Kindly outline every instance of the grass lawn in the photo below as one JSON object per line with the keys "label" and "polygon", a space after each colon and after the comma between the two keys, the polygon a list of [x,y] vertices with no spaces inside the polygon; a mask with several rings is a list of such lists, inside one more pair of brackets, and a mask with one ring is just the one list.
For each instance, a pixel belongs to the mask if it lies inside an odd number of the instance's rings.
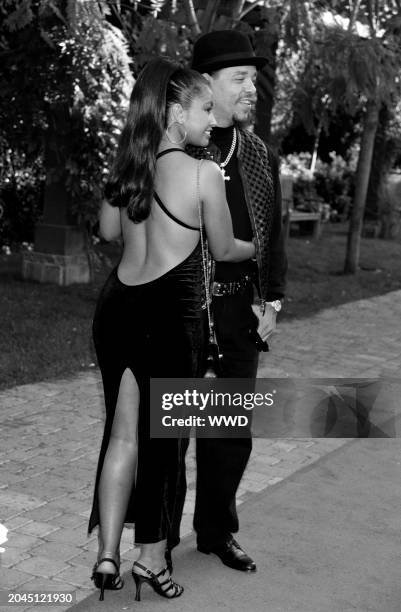
{"label": "grass lawn", "polygon": [[[103,263],[97,271],[95,283],[91,285],[78,285],[65,288],[22,281],[19,274],[20,260],[18,255],[0,256],[0,315],[2,323],[0,327],[0,389],[55,377],[63,377],[93,367],[96,361],[91,339],[91,321],[99,290],[117,256],[117,250],[111,246],[102,247]],[[322,309],[401,288],[401,242],[366,239],[362,241],[359,273],[345,277],[342,273],[345,253],[346,226],[331,224],[325,226],[320,240],[315,242],[305,237],[291,237],[288,244],[289,266],[289,278],[286,304],[280,316],[281,320],[297,317],[307,317]]]}
{"label": "grass lawn", "polygon": [[306,317],[320,310],[348,302],[383,294],[401,288],[401,242],[376,239],[362,239],[359,267],[359,271],[354,275],[343,275],[345,257],[347,226],[343,224],[326,224],[323,228],[322,237],[317,241],[310,240],[306,237],[291,237],[288,242],[289,273],[285,306],[282,319],[297,317]]}

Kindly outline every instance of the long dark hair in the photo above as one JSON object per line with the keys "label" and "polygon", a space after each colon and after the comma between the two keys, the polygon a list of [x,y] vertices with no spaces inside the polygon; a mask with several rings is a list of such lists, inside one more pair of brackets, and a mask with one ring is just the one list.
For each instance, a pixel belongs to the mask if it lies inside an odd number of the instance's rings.
{"label": "long dark hair", "polygon": [[168,109],[173,103],[180,103],[184,108],[188,108],[193,98],[201,93],[208,84],[205,78],[195,71],[183,68],[169,58],[159,58],[149,62],[141,72],[132,90],[126,124],[122,131],[117,152],[105,190],[105,195],[111,205],[121,207],[126,207],[128,216],[134,223],[139,223],[149,217],[154,190],[154,176],[157,152],[167,123]]}

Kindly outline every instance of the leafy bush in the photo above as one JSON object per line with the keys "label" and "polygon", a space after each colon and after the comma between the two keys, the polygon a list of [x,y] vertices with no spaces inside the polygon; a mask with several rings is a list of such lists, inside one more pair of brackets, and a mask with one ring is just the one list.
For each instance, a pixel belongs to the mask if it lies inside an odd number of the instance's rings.
{"label": "leafy bush", "polygon": [[311,160],[311,155],[307,152],[302,152],[298,154],[294,153],[288,155],[282,159],[281,171],[292,176],[293,180],[293,204],[295,208],[305,210],[317,210],[321,199],[316,190],[316,185],[313,177],[309,169]]}
{"label": "leafy bush", "polygon": [[[40,159],[29,164],[24,155],[13,155],[10,149],[2,157],[3,162],[0,172],[0,246],[24,242],[32,242],[34,237],[34,226],[41,216],[43,204],[44,174]],[[10,163],[6,165],[7,157]]]}
{"label": "leafy bush", "polygon": [[[0,28],[0,51],[5,60],[0,66],[0,171],[7,179],[0,195],[4,201],[1,240],[31,239],[34,224],[40,213],[43,184],[42,168],[46,166],[46,181],[63,183],[72,198],[71,218],[83,227],[91,228],[96,221],[104,183],[128,103],[128,98],[133,81],[127,44],[121,31],[109,23],[106,18],[110,11],[108,4],[68,1],[64,3],[52,3],[45,0],[26,0],[21,4],[10,2],[0,9],[3,18]],[[10,170],[6,152],[11,150],[13,158],[18,160],[18,168]]]}
{"label": "leafy bush", "polygon": [[348,217],[352,203],[354,188],[354,178],[357,160],[357,149],[355,148],[350,152],[348,161],[341,156],[337,155],[333,152],[330,153],[331,163],[325,163],[318,161],[316,168],[315,178],[317,191],[321,196],[338,214],[344,218]]}
{"label": "leafy bush", "polygon": [[310,170],[311,154],[307,152],[289,154],[282,158],[281,171],[291,175],[293,179],[293,191],[294,207],[306,210],[318,210],[322,203],[329,204],[332,210],[345,219],[348,215],[352,200],[354,175],[356,167],[357,150],[351,149],[348,161],[334,152],[330,153],[331,162],[327,163],[317,160],[315,171],[312,175]]}

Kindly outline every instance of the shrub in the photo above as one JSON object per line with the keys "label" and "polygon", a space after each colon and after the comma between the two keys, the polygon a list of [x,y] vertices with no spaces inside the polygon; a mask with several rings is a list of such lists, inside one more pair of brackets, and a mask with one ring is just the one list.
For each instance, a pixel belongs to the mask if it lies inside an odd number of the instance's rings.
{"label": "shrub", "polygon": [[[32,242],[34,237],[34,228],[41,215],[43,206],[44,174],[40,159],[28,164],[24,155],[13,155],[12,163],[3,165],[0,174],[0,246],[24,242]],[[7,157],[11,162],[11,150]],[[6,155],[1,160],[5,161]]]}
{"label": "shrub", "polygon": [[106,3],[84,2],[56,2],[25,0],[19,3],[8,2],[0,10],[3,19],[0,31],[0,54],[4,60],[0,66],[0,186],[0,196],[3,200],[3,217],[0,240],[31,240],[34,223],[40,214],[43,185],[42,164],[46,166],[46,183],[62,182],[71,199],[69,218],[83,228],[90,228],[96,223],[102,190],[128,103],[129,95],[133,82],[127,45],[122,32],[107,20],[110,10]]}
{"label": "shrub", "polygon": [[317,160],[314,174],[309,170],[311,161],[311,154],[307,152],[289,154],[282,158],[281,171],[289,174],[294,178],[293,191],[294,207],[306,210],[317,210],[322,203],[329,204],[332,210],[336,211],[337,215],[347,218],[352,201],[354,173],[356,168],[357,151],[352,149],[347,160],[334,152],[330,153],[331,162],[327,163]]}

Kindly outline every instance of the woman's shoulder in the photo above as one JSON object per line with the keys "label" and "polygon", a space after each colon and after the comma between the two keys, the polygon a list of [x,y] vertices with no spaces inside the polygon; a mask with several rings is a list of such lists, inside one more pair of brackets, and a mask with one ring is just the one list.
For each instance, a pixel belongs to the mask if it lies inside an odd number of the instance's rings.
{"label": "woman's shoulder", "polygon": [[199,168],[201,182],[204,183],[210,181],[214,183],[221,180],[221,172],[220,168],[216,162],[210,160],[202,159],[196,159],[187,154],[186,155],[181,164],[181,169],[184,173],[188,172],[188,173],[192,172],[196,173],[198,168]]}
{"label": "woman's shoulder", "polygon": [[216,162],[209,160],[201,160],[200,175],[200,190],[202,199],[214,201],[218,195],[220,199],[225,193],[224,181],[220,167]]}
{"label": "woman's shoulder", "polygon": [[220,166],[216,162],[209,160],[204,159],[202,160],[197,160],[197,163],[199,163],[201,168],[201,172],[203,176],[207,181],[207,179],[214,180],[222,178]]}

